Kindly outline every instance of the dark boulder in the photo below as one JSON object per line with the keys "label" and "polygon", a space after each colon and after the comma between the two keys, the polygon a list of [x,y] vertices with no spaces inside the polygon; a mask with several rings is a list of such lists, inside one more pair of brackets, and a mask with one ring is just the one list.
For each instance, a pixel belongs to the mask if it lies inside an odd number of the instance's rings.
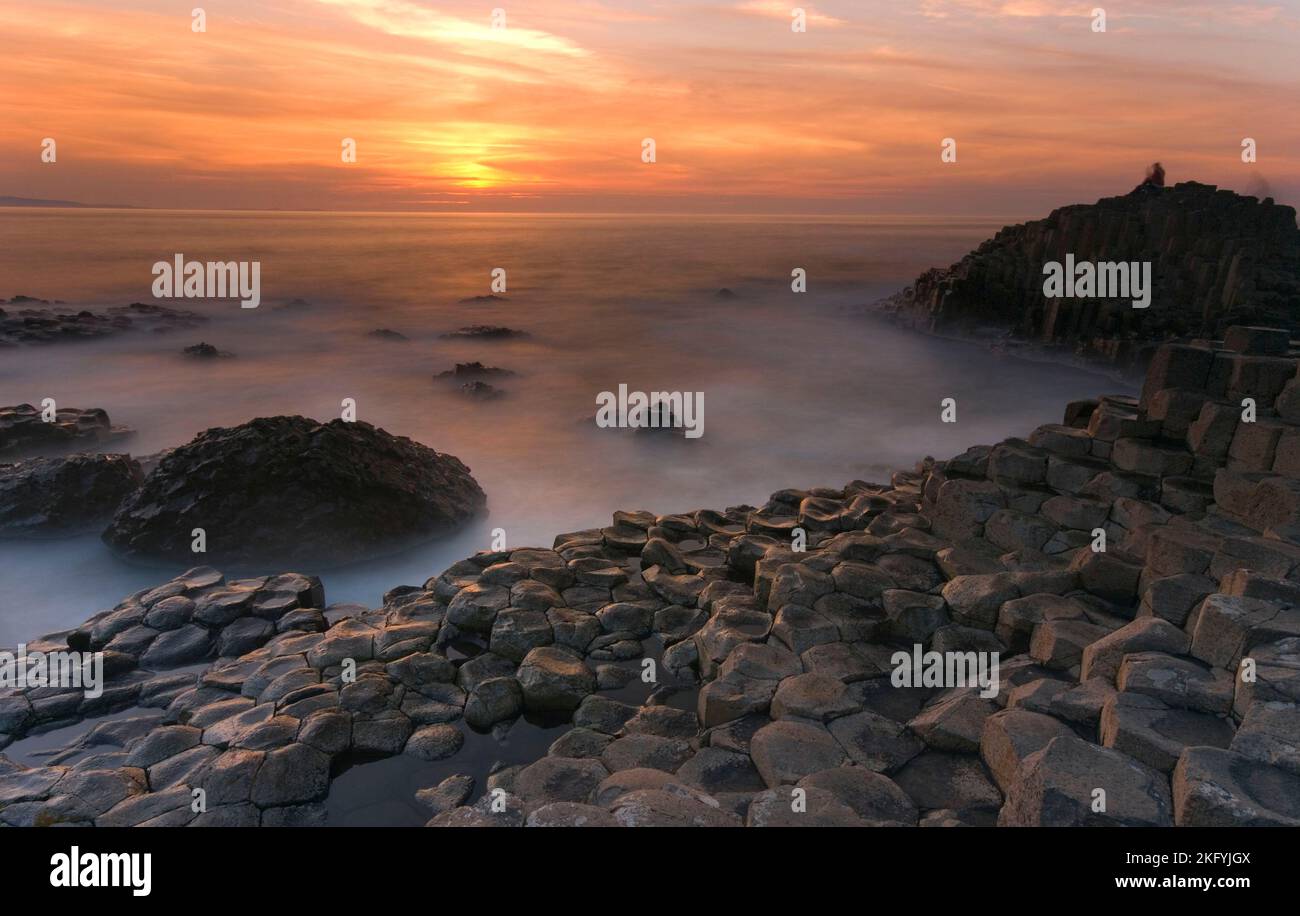
{"label": "dark boulder", "polygon": [[237,427],[208,429],[188,444],[167,452],[141,488],[119,509],[103,539],[122,555],[191,561],[192,529],[203,528],[208,560],[266,563],[286,561],[350,562],[382,554],[453,531],[483,509],[487,498],[462,462],[404,437],[397,437],[363,422],[319,422],[296,415],[257,419]]}
{"label": "dark boulder", "polygon": [[124,427],[112,425],[107,412],[101,409],[58,408],[52,422],[44,422],[41,409],[30,404],[21,404],[14,406],[0,407],[0,453],[13,456],[40,453],[56,453],[100,447],[107,442],[127,435],[130,431]]}
{"label": "dark boulder", "polygon": [[202,359],[210,359],[232,355],[219,350],[213,345],[201,341],[200,343],[183,348],[183,354],[188,357]]}
{"label": "dark boulder", "polygon": [[125,498],[140,485],[144,478],[139,464],[125,454],[78,454],[60,458],[40,457],[9,464],[0,464],[0,537],[60,537],[97,528],[110,518]]}

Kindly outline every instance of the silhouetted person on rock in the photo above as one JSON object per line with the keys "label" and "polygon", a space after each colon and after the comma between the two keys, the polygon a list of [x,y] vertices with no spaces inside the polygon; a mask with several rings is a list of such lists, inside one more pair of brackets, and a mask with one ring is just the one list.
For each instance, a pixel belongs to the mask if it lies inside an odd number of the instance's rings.
{"label": "silhouetted person on rock", "polygon": [[1162,189],[1165,184],[1165,171],[1161,163],[1155,161],[1147,170],[1145,179],[1133,190],[1137,191]]}

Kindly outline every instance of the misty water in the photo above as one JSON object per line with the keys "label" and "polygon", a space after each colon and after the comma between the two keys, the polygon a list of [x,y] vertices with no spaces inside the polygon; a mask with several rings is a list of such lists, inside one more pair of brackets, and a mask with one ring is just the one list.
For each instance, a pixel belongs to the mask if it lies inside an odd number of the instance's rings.
{"label": "misty water", "polygon": [[[420,582],[489,544],[491,528],[504,528],[508,546],[550,545],[556,533],[606,524],[616,508],[663,513],[761,503],[776,489],[887,480],[892,470],[1058,422],[1066,400],[1126,389],[1111,378],[1059,365],[1013,360],[975,344],[946,341],[897,330],[863,315],[863,306],[904,285],[926,268],[951,263],[998,228],[1002,221],[753,218],[0,210],[0,296],[23,294],[89,307],[151,301],[152,263],[182,253],[187,259],[261,261],[262,305],[242,310],[236,302],[163,301],[210,316],[207,326],[174,334],[126,334],[102,342],[0,349],[0,404],[38,403],[50,396],[62,407],[100,407],[136,433],[111,449],[145,456],[186,442],[203,429],[279,413],[336,419],[343,398],[356,399],[358,418],[463,459],[488,495],[490,514],[458,535],[378,562],[298,571],[322,575],[328,600],[377,606],[385,589]],[[0,646],[77,624],[132,592],[178,574],[180,566],[141,567],[120,561],[92,534],[62,541],[0,541]],[[691,441],[594,426],[597,393],[619,387],[704,393],[704,436]],[[475,359],[517,374],[494,383],[507,393],[495,401],[474,401],[436,373]],[[471,324],[507,325],[529,335],[511,340],[448,340],[439,334]],[[497,266],[507,270],[505,301],[464,301],[489,292],[490,273]],[[234,356],[199,361],[181,355],[182,348],[201,340]],[[958,423],[940,423],[940,401],[956,397]],[[790,272],[807,270],[808,292],[790,292]],[[397,330],[406,342],[368,336],[376,328]]]}

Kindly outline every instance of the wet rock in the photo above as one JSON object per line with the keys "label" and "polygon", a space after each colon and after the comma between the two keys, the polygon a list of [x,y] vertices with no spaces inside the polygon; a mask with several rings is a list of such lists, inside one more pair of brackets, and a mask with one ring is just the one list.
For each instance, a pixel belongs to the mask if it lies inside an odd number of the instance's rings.
{"label": "wet rock", "polygon": [[469,398],[482,401],[499,399],[504,396],[505,392],[481,380],[475,380],[462,384],[458,389],[460,394]]}
{"label": "wet rock", "polygon": [[195,359],[213,359],[221,357],[230,357],[232,354],[218,350],[218,348],[205,342],[200,343],[185,347],[182,352],[184,356]]}
{"label": "wet rock", "polygon": [[203,315],[152,304],[138,303],[99,310],[82,310],[75,312],[58,308],[62,303],[55,303],[56,308],[39,308],[35,306],[49,306],[49,301],[15,296],[8,304],[24,307],[7,311],[0,308],[0,344],[37,344],[96,339],[132,331],[160,333],[195,327],[207,320]]}
{"label": "wet rock", "polygon": [[486,794],[472,806],[457,807],[437,815],[426,823],[426,827],[519,827],[523,825],[525,814],[523,800],[510,793],[502,790]]}
{"label": "wet rock", "polygon": [[83,454],[60,458],[33,458],[10,464],[0,464],[0,538],[47,538],[73,535],[98,527],[111,518],[118,507],[140,484],[144,478],[138,463],[126,455],[97,455]]}
{"label": "wet rock", "polygon": [[[123,555],[181,560],[191,557],[191,529],[204,528],[208,556],[266,564],[268,558],[352,561],[455,530],[484,508],[486,497],[460,461],[361,422],[333,421],[324,425],[301,417],[262,418],[237,427],[211,429],[166,455],[141,487],[121,505],[103,539]],[[263,493],[255,503],[231,498],[231,493]]]}
{"label": "wet rock", "polygon": [[354,751],[386,756],[398,754],[402,751],[413,730],[413,725],[409,717],[395,710],[388,710],[375,714],[354,714],[352,733],[352,746]]}
{"label": "wet rock", "polygon": [[442,333],[441,338],[454,339],[462,338],[491,340],[504,339],[527,336],[525,332],[503,326],[483,325],[473,325],[460,328],[453,331]]}
{"label": "wet rock", "polygon": [[474,786],[474,779],[469,776],[457,774],[446,778],[434,787],[418,790],[415,794],[416,799],[433,817],[460,806],[469,798]]}
{"label": "wet rock", "polygon": [[570,712],[577,708],[584,698],[595,691],[595,676],[580,656],[570,650],[557,647],[538,647],[528,652],[518,670],[517,679],[522,689],[526,708],[544,712]]}
{"label": "wet rock", "polygon": [[106,411],[99,409],[57,408],[52,421],[46,423],[44,411],[28,403],[14,406],[0,407],[0,455],[56,454],[72,450],[94,451],[111,441],[128,435],[130,431],[124,427],[113,426]]}
{"label": "wet rock", "polygon": [[515,375],[509,370],[488,366],[479,361],[474,361],[467,363],[457,363],[453,369],[441,372],[435,377],[442,378],[450,378],[470,380],[505,377]]}
{"label": "wet rock", "polygon": [[422,760],[431,761],[439,760],[452,756],[459,751],[463,744],[464,737],[460,730],[449,724],[431,724],[416,729],[407,740],[404,753],[410,754]]}
{"label": "wet rock", "polygon": [[479,730],[486,730],[496,723],[514,718],[521,713],[524,705],[524,693],[519,683],[513,676],[484,679],[471,690],[465,703],[464,716],[466,723]]}

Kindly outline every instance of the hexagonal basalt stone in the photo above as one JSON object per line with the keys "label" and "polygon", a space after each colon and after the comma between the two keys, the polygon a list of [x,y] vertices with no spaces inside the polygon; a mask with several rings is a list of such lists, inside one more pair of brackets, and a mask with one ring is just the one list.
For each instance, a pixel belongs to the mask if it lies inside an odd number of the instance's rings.
{"label": "hexagonal basalt stone", "polygon": [[514,677],[498,677],[485,680],[476,685],[469,694],[465,705],[464,716],[468,725],[480,730],[486,730],[496,723],[517,717],[522,711],[524,704],[524,695],[519,683]]}
{"label": "hexagonal basalt stone", "polygon": [[684,740],[645,734],[631,734],[617,739],[607,746],[601,756],[601,760],[610,772],[628,769],[646,768],[674,772],[691,756],[692,752],[689,744]]}
{"label": "hexagonal basalt stone", "polygon": [[830,675],[812,672],[793,676],[781,681],[771,702],[771,714],[774,719],[801,718],[825,722],[860,710],[843,681]]}
{"label": "hexagonal basalt stone", "polygon": [[786,719],[764,726],[755,733],[751,742],[750,756],[767,785],[773,788],[796,781],[811,773],[843,764],[847,759],[844,750],[821,723],[797,719]]}
{"label": "hexagonal basalt stone", "polygon": [[330,759],[326,754],[302,744],[290,744],[267,754],[253,779],[251,801],[261,807],[288,805],[312,801],[325,796],[329,786]]}
{"label": "hexagonal basalt stone", "polygon": [[1042,750],[1028,756],[1022,763],[999,817],[999,824],[1006,826],[1166,826],[1172,823],[1173,806],[1168,781],[1163,775],[1118,751],[1102,748],[1073,736],[1053,738]]}
{"label": "hexagonal basalt stone", "polygon": [[491,629],[490,651],[516,662],[521,662],[531,649],[552,644],[553,638],[552,627],[543,611],[507,608],[497,614]]}
{"label": "hexagonal basalt stone", "polygon": [[856,766],[844,766],[821,771],[805,777],[796,784],[801,788],[816,788],[827,792],[843,804],[852,809],[857,816],[872,824],[887,825],[915,825],[918,817],[917,807],[901,788],[889,778],[865,768]]}
{"label": "hexagonal basalt stone", "polygon": [[515,792],[531,807],[558,801],[586,803],[609,773],[599,760],[587,758],[544,757],[521,770],[515,780]]}
{"label": "hexagonal basalt stone", "polygon": [[464,737],[460,730],[449,724],[432,724],[416,729],[406,742],[405,752],[422,760],[431,761],[440,760],[451,756],[458,752],[464,743]]}
{"label": "hexagonal basalt stone", "polygon": [[509,605],[510,591],[503,586],[478,583],[474,583],[460,590],[449,603],[446,616],[447,621],[462,629],[482,633],[490,633],[497,614]]}
{"label": "hexagonal basalt stone", "polygon": [[525,707],[544,712],[569,712],[576,708],[584,698],[595,691],[595,675],[580,656],[569,650],[556,647],[538,647],[529,652],[518,669],[517,678],[523,691]]}
{"label": "hexagonal basalt stone", "polygon": [[1100,722],[1100,735],[1103,746],[1119,750],[1155,769],[1165,772],[1172,770],[1184,748],[1189,746],[1228,747],[1236,731],[1229,720],[1208,714],[1171,708],[1156,698],[1148,695],[1120,692],[1110,699],[1103,709]]}
{"label": "hexagonal basalt stone", "polygon": [[1228,826],[1300,826],[1300,775],[1265,765],[1228,750],[1206,747],[1190,747],[1183,752],[1174,770],[1172,779],[1175,820],[1179,826],[1223,827]]}
{"label": "hexagonal basalt stone", "polygon": [[212,634],[201,626],[186,624],[176,629],[164,632],[152,641],[140,659],[140,667],[155,670],[165,669],[200,660],[208,656],[212,648]]}

